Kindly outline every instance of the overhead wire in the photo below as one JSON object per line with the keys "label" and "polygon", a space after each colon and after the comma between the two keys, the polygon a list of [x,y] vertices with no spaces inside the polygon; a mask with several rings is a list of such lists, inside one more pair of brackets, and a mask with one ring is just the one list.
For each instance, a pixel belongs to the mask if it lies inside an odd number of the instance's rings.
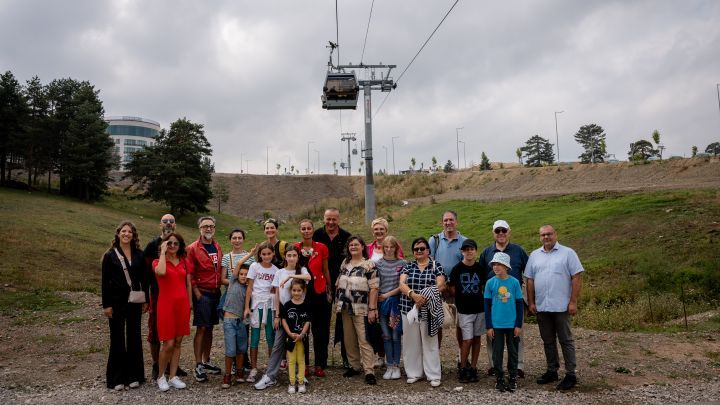
{"label": "overhead wire", "polygon": [[373,0],[371,4],[371,5],[367,26],[364,41],[360,60],[360,64],[362,64],[363,59],[366,46],[369,29],[373,11],[374,5],[374,1],[376,0]]}
{"label": "overhead wire", "polygon": [[[402,72],[395,81],[395,85],[397,85],[401,79],[419,55],[451,12],[460,0],[456,0],[453,4],[423,44]],[[374,114],[376,116],[387,100],[392,92],[388,92],[386,96],[380,105],[377,109]]]}

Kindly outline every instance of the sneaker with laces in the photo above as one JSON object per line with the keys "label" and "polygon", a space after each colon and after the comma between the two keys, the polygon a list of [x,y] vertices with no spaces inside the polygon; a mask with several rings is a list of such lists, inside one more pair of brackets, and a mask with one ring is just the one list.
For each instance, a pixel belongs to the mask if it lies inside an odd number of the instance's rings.
{"label": "sneaker with laces", "polygon": [[232,383],[232,375],[230,374],[225,374],[223,378],[223,382],[222,383],[221,388],[226,389],[230,388]]}
{"label": "sneaker with laces", "polygon": [[546,371],[545,373],[536,380],[536,383],[542,385],[557,381],[559,380],[558,373],[555,371]]}
{"label": "sneaker with laces", "polygon": [[406,379],[407,384],[413,384],[420,380],[422,378],[418,377],[410,377]]}
{"label": "sneaker with laces", "polygon": [[124,384],[119,384],[114,387],[115,392],[116,391],[123,391],[125,388]]}
{"label": "sneaker with laces", "polygon": [[439,387],[441,384],[441,380],[431,380],[430,383],[431,387]]}
{"label": "sneaker with laces", "polygon": [[289,384],[288,387],[288,393],[290,394],[294,394],[296,393],[296,389],[294,384]]}
{"label": "sneaker with laces", "polygon": [[216,365],[209,361],[203,363],[203,366],[207,374],[217,375],[221,373],[222,370]]}
{"label": "sneaker with laces", "polygon": [[469,382],[468,368],[460,368],[458,374],[458,381],[461,383],[465,383]]}
{"label": "sneaker with laces", "polygon": [[506,387],[504,379],[502,376],[498,376],[496,380],[495,389],[500,392],[504,392],[506,391]]}
{"label": "sneaker with laces", "polygon": [[384,381],[385,380],[389,380],[392,379],[393,371],[394,370],[392,366],[389,366],[383,376]]}
{"label": "sneaker with laces", "polygon": [[394,366],[393,368],[393,372],[391,378],[392,380],[396,380],[401,378],[401,371],[399,366]]}
{"label": "sneaker with laces", "polygon": [[198,363],[195,368],[194,371],[194,377],[197,382],[204,382],[208,380],[208,378],[203,365],[204,364]]}
{"label": "sneaker with laces", "polygon": [[265,375],[263,375],[259,382],[254,385],[255,390],[263,390],[269,387],[274,386],[277,384],[277,380],[272,380],[269,376]]}
{"label": "sneaker with laces", "polygon": [[138,381],[132,381],[128,386],[129,388],[134,389],[139,388],[140,384]]}
{"label": "sneaker with laces", "polygon": [[170,387],[167,380],[165,376],[164,375],[157,379],[157,383],[158,387],[161,392],[165,392],[169,390],[171,388]]}
{"label": "sneaker with laces", "polygon": [[258,371],[258,370],[254,368],[252,369],[251,369],[246,379],[247,382],[253,383],[255,382],[257,377]]}
{"label": "sneaker with laces", "polygon": [[182,389],[186,388],[186,384],[177,377],[179,376],[174,377],[168,381],[168,384],[172,387],[176,389]]}
{"label": "sneaker with laces", "polygon": [[566,374],[562,381],[557,385],[556,389],[562,391],[566,391],[571,389],[577,385],[577,379],[575,375],[572,375]]}
{"label": "sneaker with laces", "polygon": [[237,369],[235,361],[234,363],[233,361],[231,371],[231,375],[236,375],[237,373]]}
{"label": "sneaker with laces", "polygon": [[306,385],[304,384],[299,384],[297,388],[297,392],[303,394],[301,393],[306,393]]}
{"label": "sneaker with laces", "polygon": [[244,383],[245,381],[242,370],[241,368],[235,376],[235,382],[238,383]]}

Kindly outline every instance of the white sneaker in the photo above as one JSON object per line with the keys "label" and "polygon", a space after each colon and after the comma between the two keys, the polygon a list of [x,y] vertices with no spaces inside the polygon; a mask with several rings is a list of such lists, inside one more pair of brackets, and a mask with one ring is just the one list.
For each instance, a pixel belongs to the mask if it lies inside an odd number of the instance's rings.
{"label": "white sneaker", "polygon": [[253,383],[256,381],[257,373],[258,375],[258,370],[254,368],[252,368],[248,376],[247,376],[245,380],[248,382]]}
{"label": "white sneaker", "polygon": [[391,377],[392,380],[396,380],[401,378],[401,371],[399,366],[395,366],[394,365],[393,370]]}
{"label": "white sneaker", "polygon": [[301,393],[306,393],[306,388],[305,384],[299,384],[298,387],[297,392],[303,394]]}
{"label": "white sneaker", "polygon": [[253,386],[257,390],[263,390],[271,386],[275,386],[278,382],[276,380],[272,380],[269,376],[265,375],[263,375],[263,376],[258,383]]}
{"label": "white sneaker", "polygon": [[389,366],[383,376],[384,381],[385,380],[389,380],[393,378],[392,377],[394,369],[392,366]]}
{"label": "white sneaker", "polygon": [[182,389],[186,388],[186,384],[182,381],[176,376],[174,377],[168,381],[168,384],[174,388],[178,389]]}
{"label": "white sneaker", "polygon": [[376,360],[375,365],[374,363],[374,368],[378,368],[382,367],[385,363],[383,357],[378,357]]}
{"label": "white sneaker", "polygon": [[420,380],[422,378],[420,377],[410,377],[406,380],[407,384],[413,384]]}
{"label": "white sneaker", "polygon": [[165,392],[165,391],[169,390],[170,387],[167,380],[165,376],[164,375],[158,379],[157,382],[158,387],[161,392]]}
{"label": "white sneaker", "polygon": [[433,387],[437,387],[441,385],[441,380],[432,380],[431,382],[430,380],[430,385]]}
{"label": "white sneaker", "polygon": [[125,387],[123,384],[119,384],[114,387],[115,392],[116,391],[122,391],[126,388]]}
{"label": "white sneaker", "polygon": [[134,381],[129,384],[129,388],[134,389],[138,388],[140,385],[141,384],[137,381]]}
{"label": "white sneaker", "polygon": [[290,384],[289,386],[288,384],[288,392],[289,394],[293,394],[296,393],[296,390],[294,385]]}

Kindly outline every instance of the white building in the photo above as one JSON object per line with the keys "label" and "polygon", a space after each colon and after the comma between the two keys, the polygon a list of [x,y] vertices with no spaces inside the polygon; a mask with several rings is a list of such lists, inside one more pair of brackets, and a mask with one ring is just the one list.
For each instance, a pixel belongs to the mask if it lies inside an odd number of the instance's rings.
{"label": "white building", "polygon": [[154,145],[155,139],[159,134],[160,128],[160,124],[155,121],[139,117],[127,116],[106,116],[105,120],[108,124],[107,132],[111,137],[115,145],[114,149],[114,153],[120,157],[121,166],[124,167],[126,163],[132,160],[132,154],[137,151],[145,147]]}

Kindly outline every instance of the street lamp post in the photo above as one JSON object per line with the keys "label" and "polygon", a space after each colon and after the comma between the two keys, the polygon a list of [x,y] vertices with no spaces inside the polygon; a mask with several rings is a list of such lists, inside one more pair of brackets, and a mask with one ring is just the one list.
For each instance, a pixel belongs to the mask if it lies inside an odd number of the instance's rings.
{"label": "street lamp post", "polygon": [[266,175],[269,175],[269,146],[266,146]]}
{"label": "street lamp post", "polygon": [[241,173],[243,173],[243,157],[244,153],[241,152],[240,157],[240,165]]}
{"label": "street lamp post", "polygon": [[459,142],[463,144],[463,158],[464,168],[467,168],[466,155],[466,151],[465,147],[466,143],[465,142],[460,140]]}
{"label": "street lamp post", "polygon": [[388,150],[386,146],[384,145],[382,145],[382,146],[385,151],[385,157],[386,155],[385,164],[385,174],[387,174],[388,168]]}
{"label": "street lamp post", "polygon": [[563,113],[565,111],[563,110],[561,111],[557,112],[554,112],[555,117],[556,135],[557,158],[558,162],[557,163],[559,167],[560,165],[560,161],[559,142],[558,128],[557,119],[557,114]]}
{"label": "street lamp post", "polygon": [[309,174],[310,170],[309,171],[310,167],[310,144],[312,144],[315,142],[313,141],[308,141],[307,144],[307,163],[306,174]]}
{"label": "street lamp post", "polygon": [[320,174],[320,152],[318,150],[314,149],[313,151],[317,154],[317,165],[316,174]]}
{"label": "street lamp post", "polygon": [[716,84],[716,86],[718,97],[718,106],[720,111],[720,83],[718,84]]}
{"label": "street lamp post", "polygon": [[391,138],[392,148],[392,152],[393,170],[394,174],[397,174],[395,165],[395,161],[394,144],[394,139],[399,138],[399,136],[395,136]]}
{"label": "street lamp post", "polygon": [[456,139],[457,157],[457,164],[458,170],[460,169],[459,158],[460,154],[459,156],[459,130],[461,130],[465,127],[458,127],[460,128],[456,128]]}
{"label": "street lamp post", "polygon": [[291,161],[291,157],[292,156],[288,155],[286,156],[288,160],[288,164],[285,171],[286,173],[290,171]]}
{"label": "street lamp post", "polygon": [[249,174],[249,162],[252,161],[247,159],[245,160],[246,166],[246,174]]}

